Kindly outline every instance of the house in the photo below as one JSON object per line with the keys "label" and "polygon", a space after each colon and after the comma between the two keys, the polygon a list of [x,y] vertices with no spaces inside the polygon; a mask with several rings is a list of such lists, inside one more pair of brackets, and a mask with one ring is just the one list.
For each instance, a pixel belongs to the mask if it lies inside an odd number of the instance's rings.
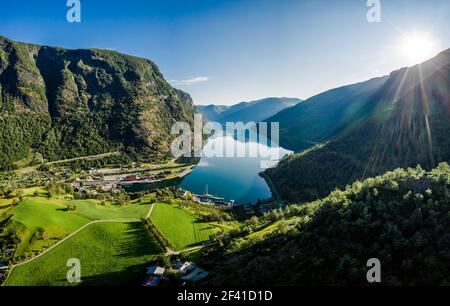
{"label": "house", "polygon": [[191,271],[195,269],[196,265],[194,263],[186,261],[187,262],[179,262],[173,266],[174,270],[183,275],[184,275]]}
{"label": "house", "polygon": [[165,272],[165,268],[155,265],[156,266],[151,266],[146,269],[146,274],[147,276],[143,284],[144,287],[153,287],[158,286]]}
{"label": "house", "polygon": [[146,269],[146,274],[148,275],[152,275],[163,276],[163,275],[165,272],[165,268],[157,266],[151,266]]}
{"label": "house", "polygon": [[9,257],[13,256],[15,251],[15,249],[13,248],[8,248],[4,250],[4,254]]}
{"label": "house", "polygon": [[0,262],[0,269],[4,269],[5,268],[9,266],[5,263],[1,261]]}
{"label": "house", "polygon": [[189,281],[195,283],[200,281],[207,277],[209,274],[208,272],[204,270],[199,267],[196,267],[192,272],[186,275],[181,278],[182,280]]}
{"label": "house", "polygon": [[86,194],[87,192],[87,190],[81,187],[77,187],[73,190],[78,193],[82,193]]}

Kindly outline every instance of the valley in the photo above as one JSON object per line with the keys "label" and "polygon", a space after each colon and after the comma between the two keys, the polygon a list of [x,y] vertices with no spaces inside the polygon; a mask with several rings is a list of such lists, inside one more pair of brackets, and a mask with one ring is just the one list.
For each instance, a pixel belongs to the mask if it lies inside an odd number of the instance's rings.
{"label": "valley", "polygon": [[[303,101],[295,98],[270,98],[228,106],[195,106],[189,95],[171,86],[151,61],[106,50],[74,50],[20,43],[0,37],[0,131],[0,280],[4,286],[255,286],[366,285],[366,259],[377,258],[383,262],[384,285],[448,285],[449,257],[450,142],[446,136],[450,130],[450,51],[446,50],[421,64],[393,71],[390,75],[330,90]],[[213,135],[204,141],[202,158],[171,157],[172,126],[177,122],[192,123],[197,112],[202,112],[207,119],[222,124],[231,121],[280,123],[279,158],[248,157],[236,158],[212,156],[217,147],[274,150],[271,143],[241,142],[232,135]],[[68,262],[72,258],[81,262],[81,282],[68,282]]]}

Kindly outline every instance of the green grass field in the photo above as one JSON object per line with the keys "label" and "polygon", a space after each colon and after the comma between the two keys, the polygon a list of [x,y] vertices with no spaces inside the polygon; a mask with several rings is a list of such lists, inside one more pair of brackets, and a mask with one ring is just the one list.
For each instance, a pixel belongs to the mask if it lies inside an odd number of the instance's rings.
{"label": "green grass field", "polygon": [[175,206],[159,203],[155,205],[155,206],[151,216],[151,220],[159,230],[173,245],[178,250],[185,249],[199,244],[208,240],[213,235],[219,232],[220,230],[212,224],[199,222],[195,215],[188,212],[184,209]]}
{"label": "green grass field", "polygon": [[66,274],[69,269],[66,265],[68,259],[75,258],[79,259],[81,263],[81,285],[106,285],[110,286],[139,284],[139,278],[148,262],[163,254],[163,250],[142,223],[98,223],[87,227],[77,234],[44,255],[31,262],[15,268],[6,282],[6,286],[67,286],[72,285],[66,281]]}
{"label": "green grass field", "polygon": [[[78,200],[68,201],[56,199],[48,199],[40,197],[33,197],[31,198],[26,198],[17,206],[12,209],[12,219],[8,226],[8,230],[16,233],[21,237],[21,241],[16,251],[16,257],[21,256],[30,256],[39,253],[89,222],[96,220],[134,221],[146,216],[150,207],[150,204],[135,204],[122,207],[110,205],[104,206],[100,206],[99,201],[91,200]],[[39,228],[45,230],[46,239],[36,239],[35,235]],[[67,205],[76,205],[76,211],[65,211]]]}
{"label": "green grass field", "polygon": [[75,205],[77,208],[73,213],[86,218],[93,220],[138,220],[146,216],[150,208],[150,204],[146,203],[138,204],[132,204],[124,207],[108,205],[109,206],[103,206],[99,205],[99,201],[89,200],[74,200],[66,202],[67,205]]}

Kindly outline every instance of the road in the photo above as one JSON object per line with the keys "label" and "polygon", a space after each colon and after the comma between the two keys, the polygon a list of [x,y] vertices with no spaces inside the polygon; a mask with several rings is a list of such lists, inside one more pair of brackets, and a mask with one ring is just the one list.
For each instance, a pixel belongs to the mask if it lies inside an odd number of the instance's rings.
{"label": "road", "polygon": [[74,232],[70,234],[55,244],[38,255],[28,260],[13,265],[9,267],[3,267],[0,269],[4,270],[8,268],[10,268],[10,270],[8,276],[3,283],[4,285],[14,269],[20,266],[24,265],[33,261],[43,256],[57,247],[83,230],[92,225],[100,223],[140,223],[143,221],[139,220],[97,220],[86,224]]}
{"label": "road", "polygon": [[81,160],[90,160],[99,159],[111,156],[117,156],[121,154],[120,152],[108,152],[110,153],[105,153],[96,155],[80,157],[62,160],[55,161],[46,163],[48,165],[52,165],[57,164],[64,163]]}
{"label": "road", "polygon": [[185,253],[202,249],[212,245],[212,243],[204,243],[204,244],[194,247],[178,251],[174,251],[168,248],[166,248],[166,252],[165,255],[168,256],[176,256],[182,254],[180,253]]}

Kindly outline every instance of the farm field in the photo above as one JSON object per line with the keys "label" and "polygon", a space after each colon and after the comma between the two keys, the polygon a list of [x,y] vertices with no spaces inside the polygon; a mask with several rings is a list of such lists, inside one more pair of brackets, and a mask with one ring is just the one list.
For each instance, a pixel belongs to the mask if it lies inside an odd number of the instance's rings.
{"label": "farm field", "polygon": [[[40,197],[33,197],[31,198],[26,198],[18,205],[11,210],[12,216],[11,221],[9,222],[7,230],[17,233],[21,237],[21,241],[16,251],[16,257],[24,256],[28,257],[39,253],[91,221],[98,220],[135,221],[145,217],[150,207],[149,203],[135,204],[123,207],[111,205],[101,206],[98,201],[92,200],[75,200],[69,201],[57,199],[48,199]],[[67,205],[72,205],[77,207],[74,211],[66,211]],[[46,236],[37,238],[38,234]]]}
{"label": "farm field", "polygon": [[151,216],[151,219],[154,224],[159,230],[173,245],[178,250],[180,250],[195,246],[208,240],[213,235],[221,231],[220,229],[210,223],[200,222],[196,216],[181,208],[167,204],[159,203],[155,205],[155,206]]}
{"label": "farm field", "polygon": [[81,263],[81,271],[82,285],[103,285],[114,286],[135,284],[139,283],[139,277],[148,262],[163,254],[163,250],[145,226],[141,222],[127,223],[104,222],[90,225],[77,234],[70,238],[47,253],[33,261],[17,267],[13,270],[5,285],[10,286],[60,286],[79,285],[67,283],[66,274],[69,269],[66,265],[68,259],[75,258],[79,259]]}
{"label": "farm field", "polygon": [[99,205],[100,201],[90,200],[75,200],[66,202],[67,205],[72,205],[76,206],[76,210],[73,213],[86,218],[93,220],[129,220],[131,219],[138,220],[143,217],[145,217],[149,210],[151,204],[143,202],[142,204],[133,204],[122,207],[109,205],[105,206]]}

